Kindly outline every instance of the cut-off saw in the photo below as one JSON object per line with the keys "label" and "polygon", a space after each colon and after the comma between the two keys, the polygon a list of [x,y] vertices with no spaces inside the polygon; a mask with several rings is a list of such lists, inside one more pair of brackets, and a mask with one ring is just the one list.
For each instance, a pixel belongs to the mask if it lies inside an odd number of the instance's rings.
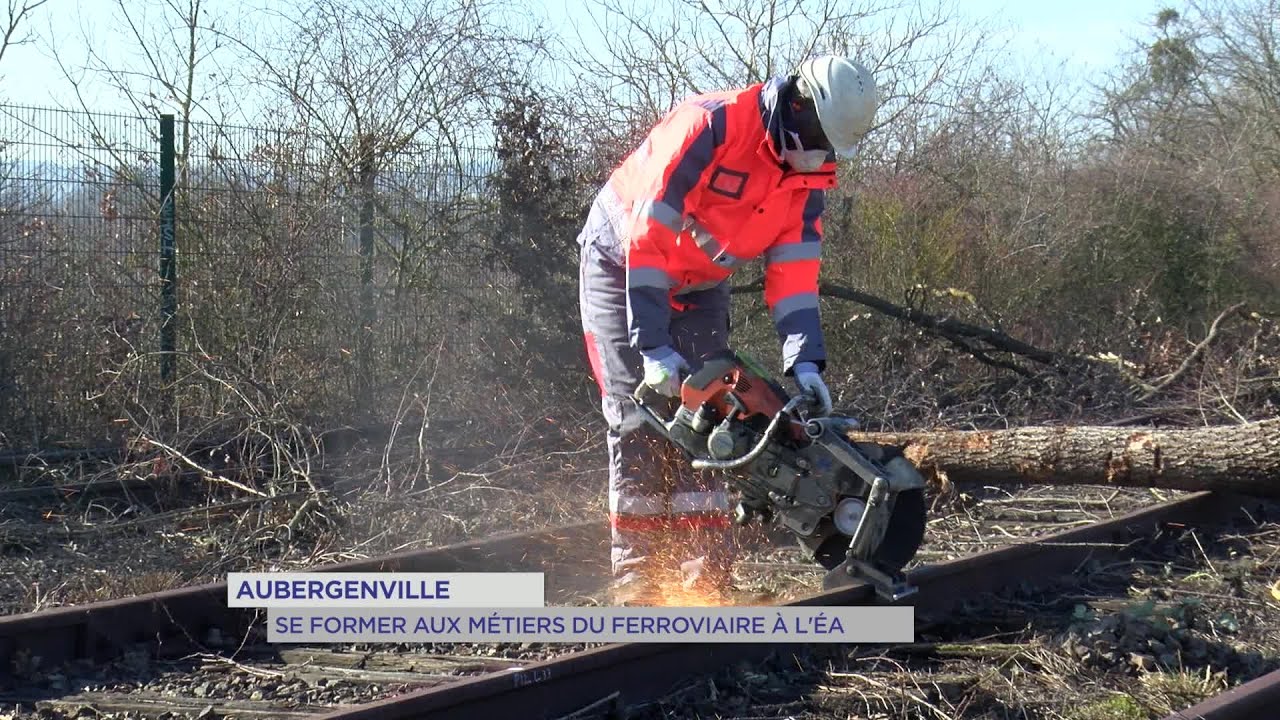
{"label": "cut-off saw", "polygon": [[668,417],[648,398],[660,396],[642,382],[633,397],[648,423],[692,460],[693,469],[723,471],[728,484],[740,497],[733,516],[736,523],[776,522],[792,533],[811,559],[828,570],[823,582],[825,590],[869,582],[881,597],[893,603],[915,593],[902,572],[921,546],[926,526],[925,479],[895,446],[851,442],[846,433],[858,426],[854,419],[839,416],[809,417],[810,398],[803,394],[792,396],[745,355],[728,351],[708,359],[697,372],[683,379],[678,400],[664,398]]}

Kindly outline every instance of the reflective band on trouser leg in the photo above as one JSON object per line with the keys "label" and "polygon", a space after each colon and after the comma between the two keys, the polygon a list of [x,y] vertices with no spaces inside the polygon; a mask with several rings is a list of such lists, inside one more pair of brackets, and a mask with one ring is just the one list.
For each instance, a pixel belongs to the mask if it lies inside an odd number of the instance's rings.
{"label": "reflective band on trouser leg", "polygon": [[[723,588],[731,579],[732,569],[736,556],[731,510],[732,501],[722,479],[714,473],[694,471],[690,468],[678,474],[676,491],[672,493],[671,545],[682,568],[697,567],[695,582],[703,583],[708,587]],[[686,574],[685,581],[695,580]]]}
{"label": "reflective band on trouser leg", "polygon": [[[652,566],[655,560],[660,560],[669,522],[666,500],[667,488],[661,453],[662,440],[647,426],[642,425],[621,433],[615,431],[625,420],[613,421],[606,438],[609,449],[610,471],[609,482],[611,537],[612,542],[611,565],[615,576],[620,577],[645,565]],[[611,406],[609,414],[616,418],[625,418],[637,414],[633,404],[620,402],[612,395],[604,399]],[[628,408],[626,412],[619,411],[619,407]]]}
{"label": "reflective band on trouser leg", "polygon": [[727,492],[721,490],[711,491],[677,492],[672,494],[671,501],[672,526],[692,529],[707,528],[725,528],[730,526],[729,512],[731,508]]}
{"label": "reflective band on trouser leg", "polygon": [[671,510],[673,516],[707,516],[722,515],[728,512],[730,508],[728,493],[722,490],[708,491],[676,492],[671,495]]}
{"label": "reflective band on trouser leg", "polygon": [[668,516],[665,496],[659,495],[635,495],[623,494],[616,488],[611,488],[609,493],[610,517],[611,527],[616,530],[655,530],[666,529]]}
{"label": "reflective band on trouser leg", "polygon": [[727,492],[720,490],[699,490],[672,493],[672,526],[671,533],[672,547],[678,551],[677,559],[681,564],[685,582],[703,585],[708,588],[723,588],[731,579],[732,567],[735,557],[732,525],[729,514],[730,502]]}

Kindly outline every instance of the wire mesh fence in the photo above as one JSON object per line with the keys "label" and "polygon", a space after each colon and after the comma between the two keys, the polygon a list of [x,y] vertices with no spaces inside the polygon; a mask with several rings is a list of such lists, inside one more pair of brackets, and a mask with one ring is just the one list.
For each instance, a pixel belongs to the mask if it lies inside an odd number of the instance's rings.
{"label": "wire mesh fence", "polygon": [[167,396],[158,395],[161,308],[160,245],[161,120],[27,107],[0,106],[0,443],[10,448],[113,441],[122,406],[149,413],[155,408],[141,399],[207,394],[213,368],[271,389],[272,398],[320,417],[348,419],[394,398],[428,358],[484,356],[495,319],[521,312],[513,275],[484,250],[495,225],[492,179],[500,164],[494,149],[454,144],[387,146],[370,155],[364,142],[296,130],[178,122],[175,135],[176,355],[182,357]]}

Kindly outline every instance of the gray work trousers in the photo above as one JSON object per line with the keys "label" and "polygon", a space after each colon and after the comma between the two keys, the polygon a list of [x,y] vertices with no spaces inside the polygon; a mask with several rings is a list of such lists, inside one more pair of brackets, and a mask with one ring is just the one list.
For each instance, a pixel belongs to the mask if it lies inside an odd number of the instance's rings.
{"label": "gray work trousers", "polygon": [[[601,409],[608,426],[609,503],[612,538],[611,564],[614,576],[621,582],[658,576],[684,569],[683,581],[692,582],[688,568],[696,566],[709,583],[722,583],[732,568],[733,555],[729,500],[722,481],[713,473],[694,471],[679,451],[645,422],[631,397],[643,376],[642,357],[629,343],[624,252],[609,217],[609,206],[598,198],[578,239],[580,247],[579,301],[587,353],[601,393]],[[670,329],[674,346],[696,372],[705,358],[728,349],[730,299],[728,282],[676,297],[681,309],[673,308]]]}

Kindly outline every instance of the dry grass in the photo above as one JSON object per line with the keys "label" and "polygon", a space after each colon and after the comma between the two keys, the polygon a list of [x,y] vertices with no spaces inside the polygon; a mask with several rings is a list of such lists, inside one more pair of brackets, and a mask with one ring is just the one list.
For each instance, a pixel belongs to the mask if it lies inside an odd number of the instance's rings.
{"label": "dry grass", "polygon": [[[406,419],[390,440],[362,444],[342,456],[319,456],[277,440],[257,447],[258,455],[240,459],[240,470],[269,457],[270,477],[215,467],[190,468],[207,460],[169,443],[166,466],[139,462],[116,469],[140,477],[166,477],[164,467],[188,471],[188,482],[171,485],[154,500],[62,507],[56,524],[42,518],[47,506],[15,513],[12,523],[43,526],[32,547],[0,558],[17,580],[20,596],[4,598],[12,609],[33,609],[133,595],[222,578],[230,570],[293,569],[605,517],[605,454],[595,417],[566,424],[501,402],[488,409],[491,422],[444,426]],[[650,709],[667,719],[842,716],[946,720],[1027,717],[1048,720],[1096,720],[1158,717],[1162,709],[1182,707],[1265,668],[1280,650],[1261,630],[1280,622],[1280,607],[1269,599],[1267,586],[1277,578],[1280,531],[1266,525],[1217,534],[1202,530],[1156,541],[1135,561],[1085,569],[1086,582],[1051,595],[1008,598],[988,604],[980,617],[959,617],[927,638],[931,648],[873,654],[839,647],[814,652],[801,666],[759,669],[685,690]],[[951,487],[934,495],[929,533],[919,560],[943,560],[1116,515],[1165,498],[1143,490]],[[816,589],[820,571],[804,564],[795,546],[784,544],[748,555],[738,575],[744,590],[781,601]]]}
{"label": "dry grass", "polygon": [[[152,491],[67,499],[40,498],[0,507],[0,570],[16,579],[0,595],[0,603],[13,613],[122,597],[222,579],[228,571],[290,569],[443,545],[498,534],[573,523],[605,513],[604,451],[599,437],[584,431],[571,438],[546,432],[518,437],[477,426],[434,430],[426,444],[409,431],[379,442],[367,442],[343,454],[269,463],[267,476],[240,471],[223,484],[194,471],[176,482],[162,470],[184,464],[150,457],[95,470],[100,482],[121,475],[147,481]],[[301,486],[287,475],[306,463],[308,478]]]}
{"label": "dry grass", "polygon": [[113,599],[124,598],[178,588],[186,584],[183,574],[173,570],[156,570],[125,574],[99,570],[90,575],[65,582],[59,598],[60,604],[72,605]]}

